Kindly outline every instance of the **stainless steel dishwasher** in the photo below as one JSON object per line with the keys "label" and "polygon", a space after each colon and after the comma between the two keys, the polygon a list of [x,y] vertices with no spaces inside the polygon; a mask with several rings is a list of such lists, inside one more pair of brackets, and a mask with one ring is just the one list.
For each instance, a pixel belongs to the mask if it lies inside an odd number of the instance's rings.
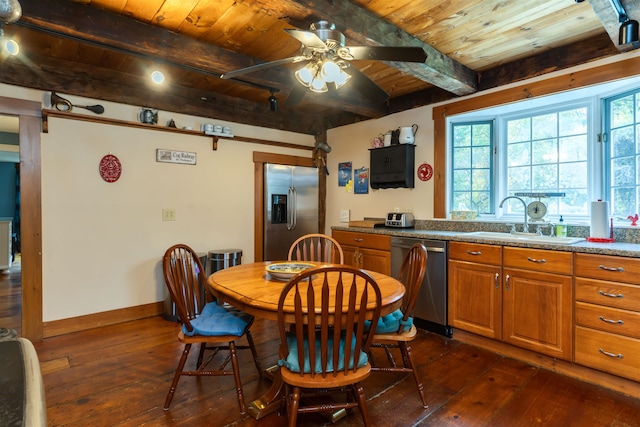
{"label": "stainless steel dishwasher", "polygon": [[393,277],[398,277],[403,260],[411,247],[416,243],[423,243],[428,250],[427,263],[427,269],[423,283],[420,290],[413,315],[416,326],[448,337],[452,337],[452,328],[448,324],[448,313],[447,306],[448,302],[447,289],[447,256],[448,242],[444,241],[415,238],[391,237],[391,273]]}

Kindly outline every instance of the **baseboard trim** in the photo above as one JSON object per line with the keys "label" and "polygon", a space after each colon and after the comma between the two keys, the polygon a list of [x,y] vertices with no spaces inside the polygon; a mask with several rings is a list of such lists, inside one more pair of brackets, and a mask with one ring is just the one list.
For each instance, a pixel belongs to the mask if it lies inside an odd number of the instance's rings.
{"label": "baseboard trim", "polygon": [[640,383],[570,362],[544,355],[528,350],[516,347],[509,344],[473,334],[462,330],[454,329],[453,339],[492,351],[492,352],[523,361],[532,365],[547,369],[554,372],[625,394],[636,398],[640,398]]}
{"label": "baseboard trim", "polygon": [[163,313],[163,302],[156,302],[148,304],[86,315],[70,318],[46,322],[43,323],[43,337],[46,338],[91,329],[98,327],[116,324],[155,316]]}

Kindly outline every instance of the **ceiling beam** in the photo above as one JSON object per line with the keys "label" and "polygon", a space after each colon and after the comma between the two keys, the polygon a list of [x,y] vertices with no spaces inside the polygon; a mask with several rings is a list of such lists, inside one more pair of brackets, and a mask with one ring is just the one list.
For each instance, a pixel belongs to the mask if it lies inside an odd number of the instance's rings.
{"label": "ceiling beam", "polygon": [[[206,43],[201,42],[166,30],[162,28],[137,21],[123,16],[75,2],[63,0],[21,0],[23,15],[15,25],[23,26],[58,36],[127,54],[153,60],[161,60],[165,63],[191,71],[218,77],[224,71],[243,68],[261,61]],[[362,96],[332,92],[326,96],[314,98],[314,103],[329,108],[341,108],[356,114],[368,117],[379,117],[386,114],[385,104],[373,105]],[[251,84],[263,86],[267,90],[274,88],[286,94],[294,82],[291,71],[282,67],[274,67],[246,78]],[[183,54],[190,51],[190,55]]]}
{"label": "ceiling beam", "polygon": [[[610,0],[589,0],[594,11],[602,23],[615,47],[621,52],[629,51],[640,47],[640,43],[635,43],[619,45],[619,32],[620,24],[618,14],[614,8]],[[636,0],[619,0],[630,19],[634,19],[640,22],[640,3]]]}
{"label": "ceiling beam", "polygon": [[426,63],[386,62],[389,66],[396,68],[409,75],[457,95],[464,95],[476,92],[478,78],[474,71],[438,51],[426,43],[378,16],[356,5],[348,0],[334,0],[321,2],[314,0],[294,0],[296,4],[303,6],[303,9],[294,10],[284,2],[280,2],[273,0],[251,0],[251,2],[260,4],[279,15],[293,17],[298,21],[322,19],[332,23],[349,38],[361,44],[377,46],[415,46],[423,48],[427,55]]}
{"label": "ceiling beam", "polygon": [[43,58],[25,52],[26,60],[22,61],[17,57],[5,58],[0,69],[0,82],[45,91],[57,91],[64,97],[72,95],[132,105],[137,105],[177,113],[223,120],[256,126],[314,135],[323,130],[323,124],[314,116],[302,114],[292,111],[270,111],[266,101],[260,104],[217,93],[175,85],[168,91],[153,88],[140,76],[77,63],[72,64],[64,59]]}

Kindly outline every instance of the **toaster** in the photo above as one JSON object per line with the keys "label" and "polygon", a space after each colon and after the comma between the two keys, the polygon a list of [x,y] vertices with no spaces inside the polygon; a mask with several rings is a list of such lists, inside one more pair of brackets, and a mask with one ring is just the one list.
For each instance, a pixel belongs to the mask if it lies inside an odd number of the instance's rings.
{"label": "toaster", "polygon": [[389,227],[406,228],[413,228],[415,225],[415,219],[413,213],[401,213],[395,212],[393,213],[387,213],[385,221],[385,226]]}

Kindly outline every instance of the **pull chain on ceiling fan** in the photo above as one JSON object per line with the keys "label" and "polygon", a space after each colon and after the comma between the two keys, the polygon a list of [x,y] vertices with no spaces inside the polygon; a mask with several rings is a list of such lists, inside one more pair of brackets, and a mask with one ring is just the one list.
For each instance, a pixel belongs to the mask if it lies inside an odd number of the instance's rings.
{"label": "pull chain on ceiling fan", "polygon": [[[307,63],[295,72],[296,80],[306,89],[318,93],[328,92],[330,86],[337,90],[349,82],[374,103],[380,103],[386,101],[390,95],[353,65],[349,61],[362,60],[374,60],[425,63],[427,56],[422,47],[354,46],[345,46],[345,36],[340,32],[336,30],[334,25],[326,21],[320,21],[311,25],[309,32],[295,29],[285,29],[287,33],[302,43],[300,55],[264,63],[229,72],[219,76],[224,79],[230,79],[260,70],[277,66],[302,62]],[[295,103],[301,99],[305,91],[294,87],[287,102],[289,105]]]}

